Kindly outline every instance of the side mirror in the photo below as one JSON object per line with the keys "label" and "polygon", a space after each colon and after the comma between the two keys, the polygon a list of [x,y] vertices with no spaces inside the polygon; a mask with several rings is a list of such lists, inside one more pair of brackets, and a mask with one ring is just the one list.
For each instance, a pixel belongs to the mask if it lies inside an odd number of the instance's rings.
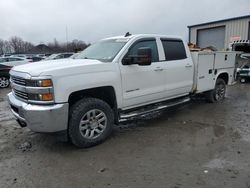
{"label": "side mirror", "polygon": [[137,64],[141,66],[146,66],[151,65],[152,61],[152,52],[151,48],[145,47],[141,48],[139,48],[137,52]]}

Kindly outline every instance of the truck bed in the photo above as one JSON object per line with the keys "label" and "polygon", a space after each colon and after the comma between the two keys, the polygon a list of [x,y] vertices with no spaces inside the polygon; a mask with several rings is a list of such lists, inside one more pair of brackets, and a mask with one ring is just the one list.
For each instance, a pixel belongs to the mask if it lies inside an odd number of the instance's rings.
{"label": "truck bed", "polygon": [[220,51],[214,52],[206,52],[202,51],[204,52],[191,52],[191,54],[194,64],[194,85],[192,91],[194,93],[200,93],[214,89],[215,82],[218,75],[222,73],[227,73],[228,75],[228,83],[226,84],[230,85],[234,83],[235,77],[235,68],[236,58],[237,52]]}

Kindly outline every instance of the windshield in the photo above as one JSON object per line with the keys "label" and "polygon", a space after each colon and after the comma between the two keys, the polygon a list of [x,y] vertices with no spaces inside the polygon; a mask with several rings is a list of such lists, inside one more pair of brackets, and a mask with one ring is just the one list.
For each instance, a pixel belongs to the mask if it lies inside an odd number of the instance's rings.
{"label": "windshield", "polygon": [[47,60],[51,60],[60,54],[53,54],[49,56],[45,59]]}
{"label": "windshield", "polygon": [[122,40],[118,39],[111,39],[107,40],[104,40],[96,43],[90,46],[78,55],[75,59],[96,59],[105,62],[111,62],[119,52],[126,43],[127,41]]}

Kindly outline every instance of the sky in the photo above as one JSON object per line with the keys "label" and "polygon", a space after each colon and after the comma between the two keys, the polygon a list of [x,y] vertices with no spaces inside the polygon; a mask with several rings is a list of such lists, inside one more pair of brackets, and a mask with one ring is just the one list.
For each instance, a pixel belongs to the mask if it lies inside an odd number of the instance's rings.
{"label": "sky", "polygon": [[239,16],[250,15],[250,0],[210,0],[206,1],[202,0],[0,0],[0,39],[6,40],[13,36],[19,36],[25,40],[35,44],[51,42],[56,38],[60,42],[70,41],[74,39],[82,40],[90,44],[103,38],[120,35],[124,35],[128,31],[133,34],[150,33],[172,35],[178,35],[188,39],[188,31],[187,26],[195,24]]}

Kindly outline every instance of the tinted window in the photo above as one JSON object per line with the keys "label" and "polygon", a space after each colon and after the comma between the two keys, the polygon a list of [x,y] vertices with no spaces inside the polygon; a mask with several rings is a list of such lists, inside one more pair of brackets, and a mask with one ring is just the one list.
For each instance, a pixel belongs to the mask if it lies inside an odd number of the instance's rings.
{"label": "tinted window", "polygon": [[8,58],[9,61],[20,61],[24,59],[16,58]]}
{"label": "tinted window", "polygon": [[63,56],[65,55],[61,54],[57,56],[53,59],[61,59],[65,57]]}
{"label": "tinted window", "polygon": [[185,48],[183,42],[180,40],[162,40],[162,42],[165,54],[165,58],[167,61],[172,60],[178,60],[185,59],[187,57],[186,54]]}
{"label": "tinted window", "polygon": [[6,58],[2,58],[1,57],[0,62],[6,62]]}
{"label": "tinted window", "polygon": [[245,64],[243,68],[245,69],[249,69],[250,68],[250,64],[246,64],[246,66]]}
{"label": "tinted window", "polygon": [[64,54],[64,58],[67,58],[73,55],[74,54]]}
{"label": "tinted window", "polygon": [[152,62],[159,62],[159,58],[158,53],[157,45],[155,40],[149,40],[145,41],[142,41],[135,43],[136,44],[132,46],[129,51],[127,55],[129,56],[132,55],[132,56],[137,55],[137,52],[139,48],[146,47],[151,48],[152,52]]}

